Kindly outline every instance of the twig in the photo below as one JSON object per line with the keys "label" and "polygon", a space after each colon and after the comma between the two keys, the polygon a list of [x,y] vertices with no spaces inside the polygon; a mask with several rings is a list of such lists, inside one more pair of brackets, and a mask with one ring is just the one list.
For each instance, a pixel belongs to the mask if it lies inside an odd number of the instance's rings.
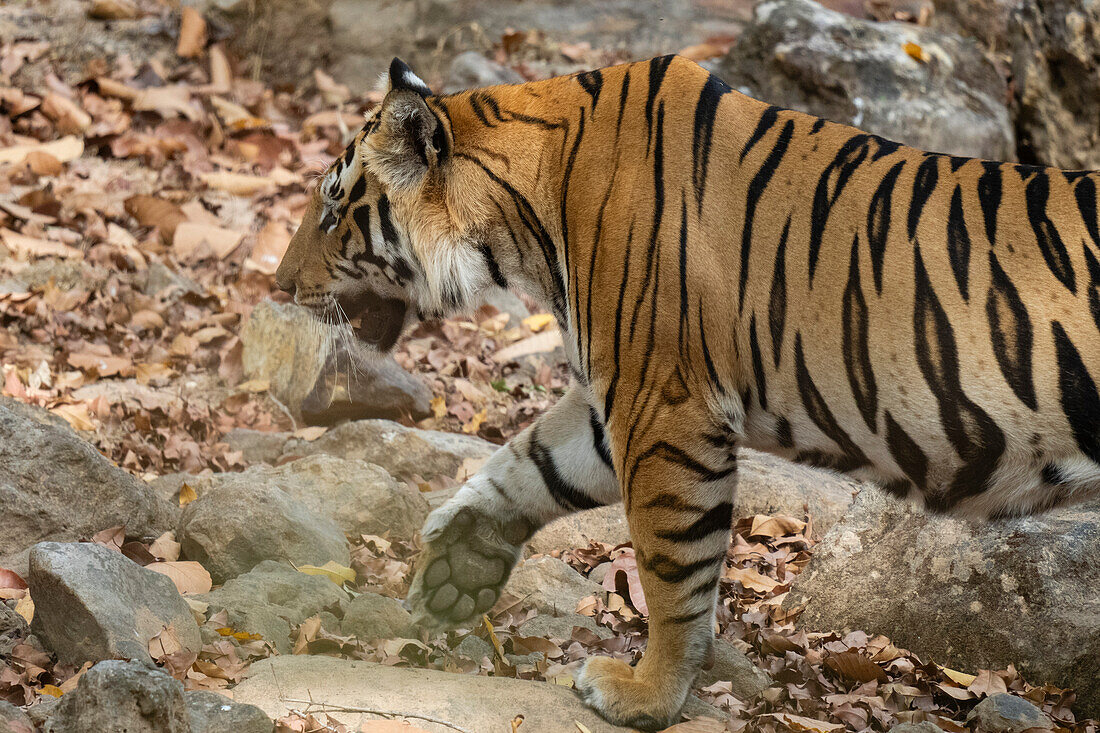
{"label": "twig", "polygon": [[283,411],[290,421],[292,426],[292,432],[297,432],[298,428],[296,420],[288,407],[273,395],[269,392],[266,393],[268,398]]}
{"label": "twig", "polygon": [[306,704],[308,706],[320,706],[322,712],[338,712],[359,713],[376,715],[391,719],[400,717],[407,718],[413,718],[426,721],[452,729],[461,733],[471,733],[468,729],[447,721],[421,714],[395,711],[389,711],[356,707],[352,707],[308,700],[283,698],[281,702],[288,703]]}

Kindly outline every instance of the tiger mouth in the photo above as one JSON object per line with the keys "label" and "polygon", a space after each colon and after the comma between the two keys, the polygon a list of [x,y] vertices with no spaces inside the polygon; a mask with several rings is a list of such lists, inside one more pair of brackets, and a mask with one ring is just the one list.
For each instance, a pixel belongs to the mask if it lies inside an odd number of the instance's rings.
{"label": "tiger mouth", "polygon": [[373,293],[365,292],[340,301],[340,305],[349,318],[353,331],[358,339],[371,347],[380,351],[389,351],[395,345],[403,330],[407,306],[405,302],[398,298],[384,298]]}

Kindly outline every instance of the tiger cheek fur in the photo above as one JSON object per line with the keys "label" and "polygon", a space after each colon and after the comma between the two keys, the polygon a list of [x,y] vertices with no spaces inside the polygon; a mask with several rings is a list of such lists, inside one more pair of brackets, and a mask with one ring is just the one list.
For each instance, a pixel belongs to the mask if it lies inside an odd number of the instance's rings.
{"label": "tiger cheek fur", "polygon": [[[399,297],[417,314],[440,315],[470,308],[491,288],[512,288],[535,298],[558,318],[574,382],[558,403],[492,457],[424,526],[425,549],[408,596],[419,620],[434,627],[468,623],[494,604],[525,542],[540,525],[573,511],[623,502],[650,611],[648,649],[635,667],[605,657],[590,660],[576,678],[577,694],[612,722],[656,730],[676,721],[695,674],[710,654],[718,580],[728,546],[739,445],[879,481],[886,491],[936,510],[982,519],[1027,514],[1100,495],[1100,228],[1096,175],[926,153],[847,127],[749,99],[685,58],[664,57],[551,80],[437,96],[397,60],[390,69],[391,91],[346,158],[354,164],[331,178],[368,195],[385,226],[360,218],[368,247],[295,249],[279,283],[302,290],[294,276],[322,258],[328,270],[309,287]],[[331,209],[336,235],[352,215],[335,203],[318,200],[312,227]],[[383,275],[346,274],[365,262]]]}

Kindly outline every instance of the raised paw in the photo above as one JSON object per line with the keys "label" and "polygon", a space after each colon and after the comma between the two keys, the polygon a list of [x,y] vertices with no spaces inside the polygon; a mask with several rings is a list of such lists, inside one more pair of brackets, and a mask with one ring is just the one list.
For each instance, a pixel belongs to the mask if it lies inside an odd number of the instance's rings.
{"label": "raised paw", "polygon": [[681,692],[679,685],[645,679],[637,667],[632,667],[624,662],[610,657],[601,656],[589,659],[584,665],[575,681],[576,690],[583,701],[611,723],[647,731],[661,730],[678,722],[686,694],[686,686]]}
{"label": "raised paw", "polygon": [[489,610],[496,602],[530,532],[529,524],[522,519],[502,521],[469,506],[445,506],[430,514],[422,532],[425,547],[417,563],[417,570],[407,599],[417,623],[432,628],[446,628],[462,624]]}

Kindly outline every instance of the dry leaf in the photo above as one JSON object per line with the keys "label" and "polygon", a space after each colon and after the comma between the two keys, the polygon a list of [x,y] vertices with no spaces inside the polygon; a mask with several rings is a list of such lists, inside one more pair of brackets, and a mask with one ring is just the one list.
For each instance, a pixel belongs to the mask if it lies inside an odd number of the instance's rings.
{"label": "dry leaf", "polygon": [[762,574],[751,568],[728,567],[724,572],[724,577],[739,582],[744,588],[761,593],[768,593],[775,589],[780,583],[776,580]]}
{"label": "dry leaf", "polygon": [[415,726],[410,722],[403,720],[396,720],[383,719],[379,720],[371,720],[363,722],[358,730],[362,733],[429,733],[423,729]]}
{"label": "dry leaf", "polygon": [[193,487],[184,482],[179,491],[178,503],[180,507],[185,506],[198,498],[196,492]]}
{"label": "dry leaf", "polygon": [[536,313],[523,319],[522,323],[528,327],[533,332],[539,332],[548,326],[555,323],[555,317],[548,313]]}
{"label": "dry leaf", "polygon": [[307,442],[311,442],[316,440],[328,431],[328,427],[324,426],[309,426],[311,427],[302,428],[292,433],[293,437],[303,440]]}
{"label": "dry leaf", "polygon": [[492,355],[494,360],[502,364],[530,355],[551,352],[556,348],[562,345],[562,338],[559,330],[552,329],[521,340],[509,346],[502,348]]}
{"label": "dry leaf", "polygon": [[206,22],[200,11],[190,6],[184,6],[181,11],[181,19],[179,37],[176,51],[178,55],[184,58],[195,58],[201,55],[206,43]]}
{"label": "dry leaf", "polygon": [[174,583],[181,594],[199,594],[209,592],[212,586],[211,576],[200,563],[191,561],[165,561],[148,564],[145,568],[169,577]]}
{"label": "dry leaf", "polygon": [[24,579],[19,575],[13,571],[4,568],[0,568],[0,588],[7,589],[26,590],[28,586]]}
{"label": "dry leaf", "polygon": [[274,275],[291,239],[291,235],[283,222],[270,221],[260,232],[249,256],[244,263],[245,268],[260,272],[267,275]]}
{"label": "dry leaf", "polygon": [[71,135],[52,142],[35,144],[17,145],[4,148],[0,148],[0,164],[15,164],[22,163],[30,153],[35,152],[47,153],[63,163],[77,159],[83,154],[84,148],[83,138]]}
{"label": "dry leaf", "polygon": [[150,544],[149,551],[152,555],[160,560],[171,562],[178,560],[181,548],[181,545],[176,540],[174,532],[170,530],[160,536]]}
{"label": "dry leaf", "polygon": [[24,235],[4,228],[0,228],[0,241],[14,254],[19,255],[23,260],[44,257],[55,257],[77,259],[83,258],[83,253],[79,250],[59,242]]}
{"label": "dry leaf", "polygon": [[771,717],[797,733],[835,733],[844,729],[843,724],[829,722],[783,712],[767,714],[759,717]]}
{"label": "dry leaf", "polygon": [[204,173],[200,176],[200,180],[210,188],[226,191],[235,195],[246,196],[271,188],[277,185],[275,180],[269,176],[265,176],[227,172]]}
{"label": "dry leaf", "polygon": [[445,397],[441,395],[437,395],[431,399],[430,404],[433,414],[437,419],[441,419],[445,417],[447,413],[447,407]]}
{"label": "dry leaf", "polygon": [[139,91],[131,102],[132,107],[139,111],[150,111],[155,112],[167,118],[179,115],[191,121],[198,121],[201,116],[197,109],[191,104],[191,91],[183,85],[151,87]]}
{"label": "dry leaf", "polygon": [[102,20],[126,20],[139,18],[140,12],[136,5],[130,0],[94,0],[88,13],[91,18]]}
{"label": "dry leaf", "polygon": [[34,150],[27,154],[25,162],[30,169],[35,175],[42,176],[58,176],[63,172],[64,167],[61,161],[50,153],[39,150]]}
{"label": "dry leaf", "polygon": [[757,537],[762,536],[775,538],[800,533],[804,530],[806,523],[789,516],[783,515],[768,516],[764,515],[756,515],[753,520],[749,536]]}
{"label": "dry leaf", "polygon": [[31,595],[27,595],[17,601],[14,609],[16,613],[22,617],[28,624],[32,623],[34,617],[35,607]]}
{"label": "dry leaf", "polygon": [[92,118],[76,102],[57,93],[49,93],[43,99],[40,108],[45,115],[55,122],[59,131],[65,134],[72,134],[81,133],[91,126]]}
{"label": "dry leaf", "polygon": [[324,577],[341,587],[345,582],[352,583],[355,581],[356,577],[355,571],[348,567],[343,566],[333,561],[327,561],[324,566],[304,565],[299,565],[296,569],[304,574]]}
{"label": "dry leaf", "polygon": [[231,253],[240,243],[243,237],[242,233],[221,227],[185,221],[177,224],[172,241],[172,248],[181,260],[190,261],[202,259],[204,254],[210,252],[220,259]]}
{"label": "dry leaf", "polygon": [[919,45],[911,41],[907,41],[902,47],[904,52],[913,59],[921,63],[926,63],[930,58],[926,51]]}
{"label": "dry leaf", "polygon": [[826,658],[824,663],[826,667],[844,678],[862,683],[877,680],[881,682],[886,682],[888,678],[884,671],[868,657],[852,648],[840,654],[833,654]]}
{"label": "dry leaf", "polygon": [[175,204],[157,197],[148,195],[134,195],[124,201],[125,211],[143,226],[157,228],[161,236],[162,241],[166,244],[171,242],[179,224],[188,220],[180,207]]}
{"label": "dry leaf", "polygon": [[939,668],[942,673],[952,681],[966,688],[977,679],[976,675],[965,673],[941,666]]}

